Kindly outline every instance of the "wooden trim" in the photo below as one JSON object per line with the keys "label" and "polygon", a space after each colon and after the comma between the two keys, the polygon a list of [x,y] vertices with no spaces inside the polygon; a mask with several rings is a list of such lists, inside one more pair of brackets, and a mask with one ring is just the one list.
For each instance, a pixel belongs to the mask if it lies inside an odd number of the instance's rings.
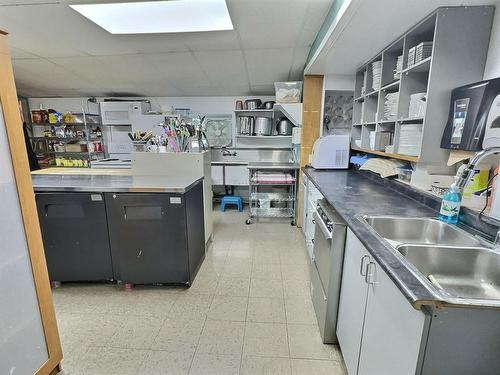
{"label": "wooden trim", "polygon": [[[323,95],[324,79],[323,75],[304,75],[303,103],[303,109],[301,139],[300,166],[303,167],[309,163],[308,159],[315,141],[320,135],[322,122],[321,117],[323,102]],[[302,226],[301,217],[302,219],[302,198],[301,200],[302,190],[301,185],[299,180],[297,203],[297,226]]]}
{"label": "wooden trim", "polygon": [[419,158],[420,157],[407,155],[400,154],[388,153],[381,151],[371,150],[367,149],[359,148],[355,146],[351,146],[351,150],[356,151],[372,154],[382,156],[389,158],[397,159],[412,162],[418,162]]}
{"label": "wooden trim", "polygon": [[25,232],[42,322],[48,353],[48,360],[37,370],[36,375],[47,375],[57,369],[62,358],[62,352],[53,303],[51,289],[48,274],[32,184],[19,109],[19,105],[14,80],[11,59],[8,49],[7,39],[6,35],[0,35],[0,101],[3,110],[6,130],[11,156]]}

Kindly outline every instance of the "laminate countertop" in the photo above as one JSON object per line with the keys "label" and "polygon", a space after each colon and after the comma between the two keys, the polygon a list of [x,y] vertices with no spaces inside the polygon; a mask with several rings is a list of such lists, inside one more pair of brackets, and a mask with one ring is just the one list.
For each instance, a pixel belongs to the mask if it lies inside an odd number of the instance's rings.
{"label": "laminate countertop", "polygon": [[202,178],[195,178],[179,176],[174,177],[158,176],[104,175],[100,174],[96,175],[40,174],[32,174],[32,181],[35,192],[132,192],[155,193],[185,193],[198,183],[202,181]]}
{"label": "laminate countertop", "polygon": [[446,301],[442,300],[427,284],[415,276],[401,258],[395,254],[395,250],[362,219],[362,215],[386,215],[412,217],[437,217],[437,212],[425,205],[389,187],[389,183],[378,182],[373,178],[367,177],[365,173],[353,170],[315,170],[311,168],[305,168],[304,172],[312,182],[346,222],[348,226],[378,262],[416,310],[421,309],[422,305],[447,305]]}

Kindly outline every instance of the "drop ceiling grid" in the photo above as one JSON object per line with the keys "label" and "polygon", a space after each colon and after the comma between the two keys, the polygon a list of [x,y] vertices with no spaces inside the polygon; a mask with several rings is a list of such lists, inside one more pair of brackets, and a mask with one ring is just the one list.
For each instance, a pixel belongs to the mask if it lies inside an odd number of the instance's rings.
{"label": "drop ceiling grid", "polygon": [[37,5],[3,6],[0,0],[0,24],[9,31],[16,79],[20,93],[29,96],[42,93],[57,95],[57,88],[61,93],[98,95],[113,92],[117,94],[135,92],[143,96],[172,95],[251,95],[274,94],[273,82],[300,78],[310,46],[333,0],[254,0],[250,1],[226,0],[235,26],[235,31],[175,34],[129,35],[112,35],[70,9],[67,5],[68,1]]}

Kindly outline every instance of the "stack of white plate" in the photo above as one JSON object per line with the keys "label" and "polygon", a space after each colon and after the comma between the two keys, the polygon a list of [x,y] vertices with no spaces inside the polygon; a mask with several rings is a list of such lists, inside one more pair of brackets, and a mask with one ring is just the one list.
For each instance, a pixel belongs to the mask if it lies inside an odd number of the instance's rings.
{"label": "stack of white plate", "polygon": [[372,86],[373,90],[379,90],[381,86],[381,61],[376,61],[371,64],[372,68]]}
{"label": "stack of white plate", "polygon": [[400,128],[399,137],[398,153],[413,156],[419,156],[420,154],[422,138],[422,123],[408,123],[406,124],[402,124]]}
{"label": "stack of white plate", "polygon": [[376,132],[377,131],[370,131],[369,136],[369,140],[370,148],[371,150],[375,150]]}
{"label": "stack of white plate", "polygon": [[396,92],[392,93],[387,93],[385,97],[384,108],[384,120],[396,120],[397,116],[397,112],[398,98],[399,92]]}
{"label": "stack of white plate", "polygon": [[401,71],[403,70],[403,55],[400,55],[397,57],[396,68],[394,71],[394,79],[400,79],[401,75]]}
{"label": "stack of white plate", "polygon": [[417,63],[431,56],[432,52],[432,47],[433,43],[434,42],[431,41],[427,42],[423,42],[419,44],[416,46],[415,57],[415,63]]}
{"label": "stack of white plate", "polygon": [[422,117],[425,115],[426,105],[426,95],[425,91],[420,93],[415,93],[410,95],[409,112],[409,118],[413,118]]}

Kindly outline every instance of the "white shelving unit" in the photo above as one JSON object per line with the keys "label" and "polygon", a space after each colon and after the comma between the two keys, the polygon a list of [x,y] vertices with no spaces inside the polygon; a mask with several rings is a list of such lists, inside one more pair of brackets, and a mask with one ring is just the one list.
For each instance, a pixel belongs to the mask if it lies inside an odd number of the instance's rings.
{"label": "white shelving unit", "polygon": [[[489,40],[494,7],[488,6],[477,6],[473,7],[453,7],[439,8],[396,40],[357,70],[353,104],[352,149],[410,161],[437,164],[445,164],[449,151],[440,148],[441,137],[446,124],[449,108],[451,90],[456,87],[477,81],[482,80],[488,45],[485,41]],[[421,152],[409,155],[401,154],[399,145],[401,128],[407,124],[421,124],[423,137],[415,139],[415,145]],[[390,153],[370,148],[370,135],[371,131],[392,133],[394,151]],[[409,50],[423,42],[432,42],[432,55],[409,65]],[[424,92],[426,96],[426,104],[423,116],[409,117],[410,95]],[[384,101],[387,93],[398,93],[396,119],[384,119]],[[381,88],[377,91],[372,89],[372,69],[370,64],[375,61],[381,61]],[[398,56],[402,56],[403,62],[402,70],[395,76]]]}

